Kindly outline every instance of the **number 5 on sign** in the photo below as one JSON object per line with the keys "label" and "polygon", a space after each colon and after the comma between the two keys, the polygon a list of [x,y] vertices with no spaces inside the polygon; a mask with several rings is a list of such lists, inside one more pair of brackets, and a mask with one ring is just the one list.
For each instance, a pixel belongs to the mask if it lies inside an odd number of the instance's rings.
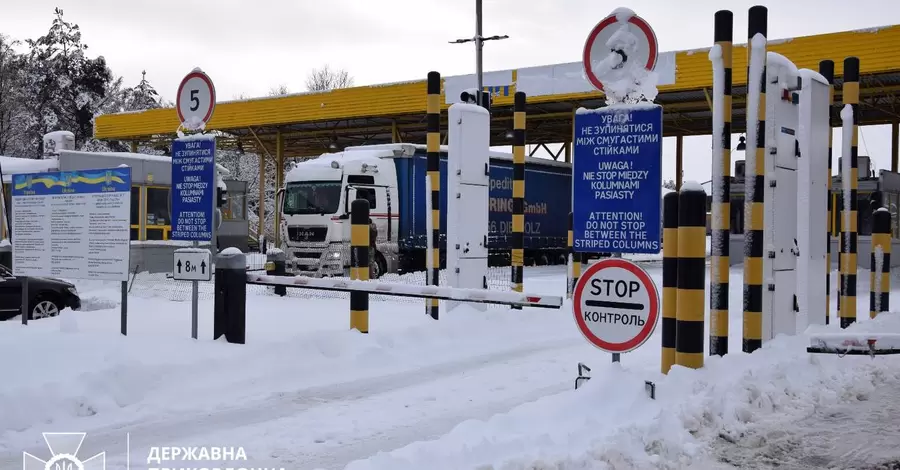
{"label": "number 5 on sign", "polygon": [[187,75],[179,85],[176,104],[177,113],[183,128],[190,130],[196,130],[204,128],[211,118],[216,104],[215,88],[210,78],[201,70],[197,68]]}

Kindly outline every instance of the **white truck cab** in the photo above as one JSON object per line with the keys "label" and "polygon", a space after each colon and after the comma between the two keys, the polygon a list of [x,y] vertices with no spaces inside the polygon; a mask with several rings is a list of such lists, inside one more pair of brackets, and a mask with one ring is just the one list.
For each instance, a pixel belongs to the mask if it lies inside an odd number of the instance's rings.
{"label": "white truck cab", "polygon": [[377,147],[347,148],[341,152],[324,154],[316,158],[298,163],[285,177],[285,186],[278,191],[278,206],[282,214],[280,228],[283,249],[286,255],[287,270],[295,274],[318,277],[347,275],[350,265],[350,203],[358,198],[368,199],[370,204],[370,216],[377,229],[374,278],[388,271],[396,271],[397,249],[396,237],[398,228],[397,197],[397,175],[392,158],[397,157],[396,149]]}

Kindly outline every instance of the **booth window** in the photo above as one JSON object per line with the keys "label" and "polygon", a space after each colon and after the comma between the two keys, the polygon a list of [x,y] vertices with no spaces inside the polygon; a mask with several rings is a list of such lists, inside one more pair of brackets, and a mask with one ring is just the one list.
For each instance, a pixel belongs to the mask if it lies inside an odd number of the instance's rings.
{"label": "booth window", "polygon": [[169,188],[156,186],[146,186],[146,240],[168,240],[169,233],[171,229],[170,211],[169,205],[170,203]]}
{"label": "booth window", "polygon": [[132,186],[131,191],[131,221],[130,240],[140,240],[140,219],[141,197],[141,188],[138,186]]}
{"label": "booth window", "polygon": [[226,195],[227,201],[223,208],[223,218],[227,220],[245,220],[246,216],[246,199],[244,194],[233,194],[229,193]]}

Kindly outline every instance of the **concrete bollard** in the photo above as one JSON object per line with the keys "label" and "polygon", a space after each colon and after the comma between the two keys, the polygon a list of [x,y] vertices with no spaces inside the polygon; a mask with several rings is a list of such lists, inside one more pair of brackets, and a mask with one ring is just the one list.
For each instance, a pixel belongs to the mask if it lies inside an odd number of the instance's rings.
{"label": "concrete bollard", "polygon": [[[266,257],[267,261],[265,266],[267,275],[278,276],[286,276],[286,256],[282,249],[273,248],[266,253]],[[274,286],[274,293],[282,297],[286,295],[286,286]]]}
{"label": "concrete bollard", "polygon": [[217,340],[224,335],[229,343],[245,344],[246,328],[246,303],[247,279],[246,256],[236,248],[228,248],[216,255],[214,287],[215,291],[214,304],[214,328],[213,339]]}

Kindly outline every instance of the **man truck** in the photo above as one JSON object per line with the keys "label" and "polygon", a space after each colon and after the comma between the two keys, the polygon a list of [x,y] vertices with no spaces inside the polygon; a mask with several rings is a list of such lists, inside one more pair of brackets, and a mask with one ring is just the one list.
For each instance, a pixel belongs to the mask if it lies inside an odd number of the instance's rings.
{"label": "man truck", "polygon": [[[372,269],[375,279],[386,273],[404,273],[425,270],[427,238],[431,232],[426,215],[426,188],[427,168],[426,145],[386,144],[354,147],[298,163],[288,173],[277,195],[282,217],[279,229],[289,272],[315,277],[344,276],[349,269],[350,203],[358,197],[370,201],[370,216],[377,234]],[[546,159],[526,158],[524,252],[526,265],[565,264],[567,257],[568,215],[571,209],[571,164]],[[489,264],[496,266],[510,265],[513,173],[511,154],[490,152],[489,220],[488,235]],[[442,146],[440,156],[440,238],[441,268],[445,266],[447,187],[447,148]]]}

